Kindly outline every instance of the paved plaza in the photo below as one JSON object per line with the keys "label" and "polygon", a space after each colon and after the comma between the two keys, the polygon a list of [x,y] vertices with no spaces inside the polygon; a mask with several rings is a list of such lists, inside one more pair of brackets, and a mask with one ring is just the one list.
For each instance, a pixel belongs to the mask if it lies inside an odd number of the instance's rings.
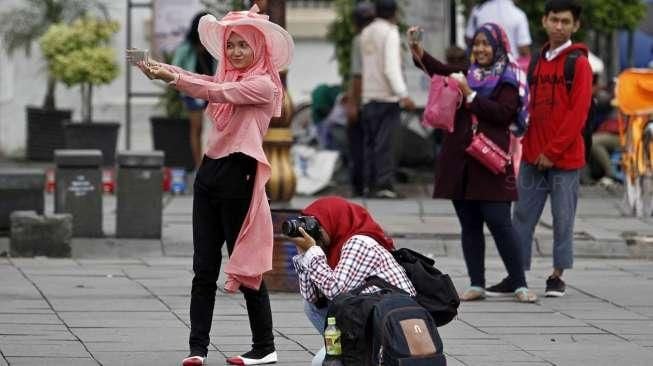
{"label": "paved plaza", "polygon": [[[162,240],[115,239],[115,197],[104,195],[104,230],[108,237],[100,239],[73,239],[73,259],[0,257],[0,365],[177,365],[187,353],[192,250],[190,212],[192,204],[191,196],[165,196],[164,231]],[[653,365],[653,268],[646,243],[627,238],[653,235],[651,221],[622,216],[618,197],[587,189],[582,192],[576,229],[577,257],[574,269],[564,275],[570,289],[565,297],[557,299],[541,298],[537,304],[516,304],[508,298],[461,304],[459,317],[440,329],[449,365],[593,365]],[[423,193],[400,201],[360,200],[395,238],[398,245],[414,248],[436,258],[436,266],[452,276],[457,287],[463,290],[468,281],[459,246],[459,226],[449,202],[428,199],[426,188]],[[322,341],[303,314],[301,297],[294,293],[273,293],[271,297],[279,365],[307,365]],[[249,350],[250,332],[242,296],[219,292],[216,303],[208,365],[224,365],[226,357]],[[544,280],[550,269],[551,216],[547,209],[537,230],[534,269],[528,275],[529,285],[541,296],[544,290]],[[500,280],[504,272],[488,235],[488,284]],[[301,208],[313,198],[295,198],[289,207]],[[0,255],[8,249],[8,238],[0,236]],[[52,212],[52,195],[46,197],[46,212]]]}

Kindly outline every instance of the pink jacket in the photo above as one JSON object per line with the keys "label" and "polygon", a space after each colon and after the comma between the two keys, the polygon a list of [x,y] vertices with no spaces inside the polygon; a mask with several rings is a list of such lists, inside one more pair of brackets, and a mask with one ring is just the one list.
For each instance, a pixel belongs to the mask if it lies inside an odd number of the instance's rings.
{"label": "pink jacket", "polygon": [[165,65],[169,70],[178,74],[179,78],[170,83],[178,90],[189,96],[206,100],[210,103],[231,103],[235,105],[234,113],[224,130],[220,131],[214,125],[210,134],[206,155],[211,158],[215,159],[227,156],[232,153],[241,152],[256,159],[258,163],[252,198],[248,212],[236,241],[234,249],[224,270],[227,276],[224,289],[229,292],[236,292],[241,285],[257,290],[261,286],[262,274],[272,269],[273,228],[270,208],[264,187],[271,175],[271,168],[263,149],[263,138],[267,131],[273,112],[272,98],[275,86],[268,76],[255,76],[236,82],[215,83],[214,76],[195,74],[171,65]]}

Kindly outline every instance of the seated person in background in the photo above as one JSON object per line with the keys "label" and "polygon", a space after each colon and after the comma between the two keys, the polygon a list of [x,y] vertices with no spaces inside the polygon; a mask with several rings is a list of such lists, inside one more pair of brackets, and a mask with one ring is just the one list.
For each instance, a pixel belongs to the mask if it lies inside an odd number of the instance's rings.
{"label": "seated person in background", "polygon": [[[390,251],[394,249],[393,241],[385,235],[383,230],[373,219],[365,208],[338,197],[324,197],[316,200],[302,211],[303,215],[314,217],[320,225],[318,234],[311,230],[312,236],[301,228],[299,230],[302,236],[293,239],[302,254],[295,256],[293,260],[299,279],[300,292],[305,300],[305,311],[309,319],[319,332],[323,332],[327,308],[324,299],[328,302],[343,292],[347,292],[361,285],[366,278],[375,275],[415,297],[416,292],[403,267],[395,260]],[[313,359],[313,365],[319,365],[324,355],[324,348]],[[374,292],[374,288],[366,289],[363,293]]]}

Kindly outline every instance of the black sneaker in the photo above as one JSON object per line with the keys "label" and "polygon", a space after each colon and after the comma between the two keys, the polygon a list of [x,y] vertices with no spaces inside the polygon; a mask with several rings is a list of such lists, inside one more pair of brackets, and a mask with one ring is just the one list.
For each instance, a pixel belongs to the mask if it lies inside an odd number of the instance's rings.
{"label": "black sneaker", "polygon": [[233,365],[249,366],[250,365],[259,365],[276,363],[278,361],[277,352],[273,349],[271,350],[252,350],[244,354],[239,356],[231,357],[226,360],[228,364]]}
{"label": "black sneaker", "polygon": [[511,283],[509,277],[506,277],[499,283],[492,286],[486,288],[486,296],[491,297],[496,297],[513,296],[515,289]]}
{"label": "black sneaker", "polygon": [[560,297],[564,296],[566,288],[565,282],[561,278],[557,277],[550,276],[546,281],[546,285],[545,296],[548,297]]}

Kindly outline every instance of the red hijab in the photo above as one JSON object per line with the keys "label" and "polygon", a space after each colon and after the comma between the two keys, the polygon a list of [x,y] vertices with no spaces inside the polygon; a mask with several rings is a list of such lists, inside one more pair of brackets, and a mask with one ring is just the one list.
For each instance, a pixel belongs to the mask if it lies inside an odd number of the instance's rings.
{"label": "red hijab", "polygon": [[314,216],[318,221],[324,230],[329,234],[330,240],[330,244],[326,249],[327,262],[331,268],[335,268],[340,259],[342,248],[348,239],[355,235],[365,235],[374,239],[382,246],[388,250],[394,250],[394,245],[393,240],[385,235],[384,231],[377,222],[376,223],[367,210],[361,206],[350,202],[339,197],[331,196],[319,198],[304,209],[302,213],[306,215]]}

